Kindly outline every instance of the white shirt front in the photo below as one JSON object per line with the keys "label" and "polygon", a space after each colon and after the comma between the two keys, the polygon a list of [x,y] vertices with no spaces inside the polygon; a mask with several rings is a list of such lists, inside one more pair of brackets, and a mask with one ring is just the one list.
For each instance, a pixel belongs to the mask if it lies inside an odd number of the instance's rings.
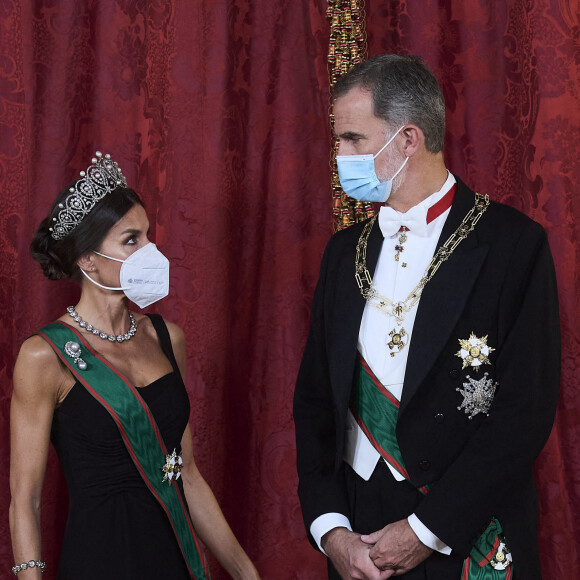
{"label": "white shirt front", "polygon": [[[394,303],[404,302],[424,274],[433,256],[446,219],[449,213],[449,208],[430,222],[426,223],[428,209],[440,200],[455,185],[455,178],[449,173],[443,187],[403,215],[389,207],[382,207],[378,217],[379,226],[385,235],[373,277],[373,288]],[[406,314],[400,326],[394,317],[386,314],[367,302],[363,314],[359,331],[358,350],[381,383],[399,400],[402,393],[408,354],[412,338],[412,332],[418,304]],[[358,425],[352,414],[348,410],[344,459],[361,478],[368,481],[381,457]],[[352,529],[347,518],[343,514],[328,513],[319,517],[311,524],[311,533],[321,550],[320,540],[324,534],[337,526]],[[410,525],[424,544],[448,555],[452,551],[425,527],[413,513],[409,518]],[[408,342],[402,350],[390,349],[388,343],[392,340],[389,334],[395,327],[398,331],[401,326],[406,330]],[[419,216],[424,216],[423,224],[419,227],[408,226],[405,243],[400,245],[397,220],[401,220],[401,225],[407,225],[405,218],[412,215],[416,223]],[[405,478],[387,463],[396,480],[400,481]],[[405,249],[399,252],[399,260],[395,259],[397,244]]]}

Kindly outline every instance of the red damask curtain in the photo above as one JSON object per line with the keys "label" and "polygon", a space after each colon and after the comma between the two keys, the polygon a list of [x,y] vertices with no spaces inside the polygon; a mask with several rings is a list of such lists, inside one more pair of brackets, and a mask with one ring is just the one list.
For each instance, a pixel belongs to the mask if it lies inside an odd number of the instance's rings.
{"label": "red damask curtain", "polygon": [[[74,284],[48,282],[28,255],[29,240],[58,190],[87,165],[96,148],[112,154],[146,202],[155,241],[172,262],[171,295],[154,309],[184,328],[188,341],[188,385],[197,460],[239,538],[266,580],[324,578],[324,559],[307,544],[296,495],[295,453],[290,401],[308,326],[310,303],[323,248],[332,231],[329,155],[326,1],[267,0],[117,0],[109,2],[62,0],[4,0],[0,7],[0,516],[0,578],[11,578],[8,520],[9,402],[13,365],[21,341],[38,327],[60,315],[79,295]],[[575,539],[580,531],[580,467],[574,443],[580,436],[580,392],[573,373],[580,365],[577,260],[580,203],[571,193],[578,180],[580,27],[578,7],[573,0],[492,2],[451,0],[414,2],[366,0],[369,55],[390,51],[423,54],[443,85],[448,107],[447,164],[468,184],[531,215],[547,228],[558,271],[564,343],[562,393],[556,429],[536,468],[541,500],[540,538],[546,579],[577,577],[580,567]],[[51,454],[46,477],[42,520],[47,580],[54,579],[67,501],[59,465]],[[226,578],[213,562],[214,578]]]}

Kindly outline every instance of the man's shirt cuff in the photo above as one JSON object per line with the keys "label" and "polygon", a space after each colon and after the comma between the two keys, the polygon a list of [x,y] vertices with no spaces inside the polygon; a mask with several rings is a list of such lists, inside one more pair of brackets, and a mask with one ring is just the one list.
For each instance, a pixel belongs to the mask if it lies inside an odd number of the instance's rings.
{"label": "man's shirt cuff", "polygon": [[452,552],[451,548],[448,546],[430,531],[418,518],[415,514],[411,514],[407,519],[410,526],[421,542],[428,547],[443,554],[448,555]]}
{"label": "man's shirt cuff", "polygon": [[333,529],[338,527],[342,527],[346,528],[350,531],[352,531],[352,527],[348,518],[342,514],[331,512],[322,515],[315,519],[311,525],[310,532],[320,550],[323,554],[327,555],[321,545],[321,540],[324,535]]}

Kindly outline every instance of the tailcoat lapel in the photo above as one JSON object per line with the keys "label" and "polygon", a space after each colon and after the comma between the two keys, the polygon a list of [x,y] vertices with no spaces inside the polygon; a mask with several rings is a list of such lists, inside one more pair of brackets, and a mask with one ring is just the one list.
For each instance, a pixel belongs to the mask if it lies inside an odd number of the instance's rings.
{"label": "tailcoat lapel", "polygon": [[[438,271],[425,287],[420,300],[412,334],[401,401],[400,413],[402,413],[434,364],[448,340],[459,319],[488,252],[489,246],[478,244],[477,226],[457,247],[449,259],[441,265]],[[444,244],[457,228],[474,203],[474,194],[458,179],[458,191],[438,243],[438,247]]]}
{"label": "tailcoat lapel", "polygon": [[[345,278],[335,285],[335,289],[337,293],[336,301],[338,316],[334,316],[330,323],[327,338],[329,362],[329,370],[336,403],[338,409],[347,409],[349,401],[353,378],[357,351],[359,330],[366,301],[362,296],[355,279],[355,270],[356,248],[362,228],[352,226],[354,235],[342,255],[338,272]],[[367,244],[367,267],[371,276],[373,275],[383,243],[383,236],[376,220],[369,236]]]}

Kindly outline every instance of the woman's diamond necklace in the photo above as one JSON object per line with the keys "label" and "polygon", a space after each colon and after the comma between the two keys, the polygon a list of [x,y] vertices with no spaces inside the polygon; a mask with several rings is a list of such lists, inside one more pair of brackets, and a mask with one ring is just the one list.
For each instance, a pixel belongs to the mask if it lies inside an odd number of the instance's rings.
{"label": "woman's diamond necklace", "polygon": [[130,323],[130,328],[125,334],[119,335],[108,334],[99,330],[92,325],[83,320],[78,314],[73,306],[68,306],[67,311],[69,314],[81,328],[83,328],[104,340],[108,340],[111,342],[117,342],[119,343],[130,340],[135,334],[137,330],[137,326],[136,321],[132,313],[128,312],[131,324]]}

